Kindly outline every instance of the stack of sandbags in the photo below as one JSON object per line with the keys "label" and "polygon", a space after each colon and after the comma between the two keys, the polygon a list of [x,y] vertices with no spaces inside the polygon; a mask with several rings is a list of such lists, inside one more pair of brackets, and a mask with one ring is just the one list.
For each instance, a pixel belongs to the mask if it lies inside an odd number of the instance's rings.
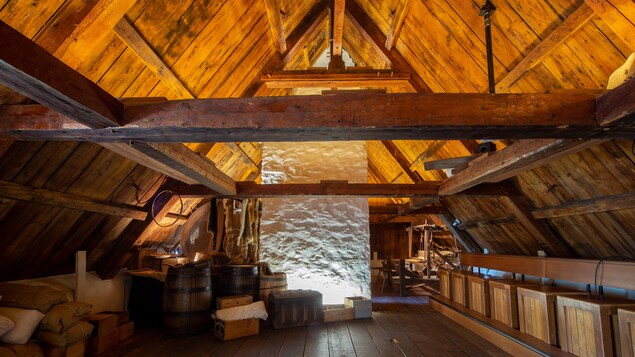
{"label": "stack of sandbags", "polygon": [[[0,288],[0,319],[5,320],[4,329],[7,330],[0,334],[0,338],[1,346],[6,354],[12,356],[8,351],[17,356],[43,356],[42,350],[36,345],[29,342],[29,340],[47,312],[55,305],[65,302],[67,298],[65,293],[47,286],[31,286],[22,284],[8,283],[1,283]],[[7,318],[12,323],[6,323]],[[8,329],[8,325],[14,325]]]}
{"label": "stack of sandbags", "polygon": [[94,326],[87,322],[81,320],[88,315],[92,307],[90,304],[79,302],[70,301],[53,306],[47,313],[40,323],[38,330],[37,336],[47,356],[76,356],[83,355],[86,347],[86,340],[90,337]]}

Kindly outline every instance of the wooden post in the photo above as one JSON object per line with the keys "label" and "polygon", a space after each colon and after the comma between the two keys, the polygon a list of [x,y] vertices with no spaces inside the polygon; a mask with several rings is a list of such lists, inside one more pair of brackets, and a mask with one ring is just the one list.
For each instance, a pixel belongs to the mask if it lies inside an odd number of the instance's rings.
{"label": "wooden post", "polygon": [[408,236],[408,257],[412,257],[412,250],[413,232],[414,230],[411,225],[411,227],[407,228]]}
{"label": "wooden post", "polygon": [[77,251],[75,257],[75,301],[85,302],[86,294],[86,251]]}
{"label": "wooden post", "polygon": [[424,245],[426,261],[426,272],[427,278],[431,278],[431,266],[430,259],[431,255],[430,253],[430,249],[432,234],[431,229],[430,227],[426,227],[424,231]]}
{"label": "wooden post", "polygon": [[406,287],[405,286],[405,261],[402,257],[399,261],[399,268],[400,296],[405,296]]}

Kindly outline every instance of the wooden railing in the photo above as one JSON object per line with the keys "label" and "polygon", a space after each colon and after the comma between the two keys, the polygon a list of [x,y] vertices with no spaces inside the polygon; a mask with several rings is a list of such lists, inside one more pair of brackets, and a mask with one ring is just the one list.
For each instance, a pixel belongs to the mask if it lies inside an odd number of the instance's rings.
{"label": "wooden railing", "polygon": [[596,284],[596,268],[597,270],[597,284],[609,287],[620,288],[635,290],[635,261],[625,261],[603,260],[600,264],[600,260],[550,258],[523,256],[461,253],[461,265],[493,269],[503,271],[587,284]]}

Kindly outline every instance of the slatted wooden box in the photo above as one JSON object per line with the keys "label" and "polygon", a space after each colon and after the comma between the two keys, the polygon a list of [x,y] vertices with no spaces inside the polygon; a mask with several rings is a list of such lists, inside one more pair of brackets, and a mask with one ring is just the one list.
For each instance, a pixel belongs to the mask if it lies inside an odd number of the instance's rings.
{"label": "slatted wooden box", "polygon": [[541,285],[543,286],[525,286],[517,288],[518,317],[519,327],[520,331],[530,335],[552,345],[558,346],[557,322],[556,295],[569,296],[583,296],[587,293],[556,286]]}
{"label": "slatted wooden box", "polygon": [[618,346],[617,315],[618,308],[635,307],[635,300],[608,298],[601,299],[593,297],[558,296],[556,301],[558,312],[558,332],[561,349],[578,356],[615,356],[614,346]]}
{"label": "slatted wooden box", "polygon": [[316,291],[310,290],[288,290],[286,291],[274,292],[269,295],[269,302],[268,306],[269,320],[274,328],[284,328],[308,325],[313,322],[323,322],[323,316],[322,294]]}
{"label": "slatted wooden box", "polygon": [[470,309],[486,316],[490,316],[489,282],[492,277],[488,275],[478,274],[467,275],[468,285],[468,306]]}
{"label": "slatted wooden box", "polygon": [[437,272],[439,279],[440,291],[440,295],[448,299],[451,299],[451,271],[444,269],[439,268]]}
{"label": "slatted wooden box", "polygon": [[537,283],[531,283],[522,281],[518,281],[510,279],[490,279],[489,284],[490,314],[492,319],[496,320],[516,329],[519,328],[518,306],[517,297],[517,288],[525,286],[537,286]]}
{"label": "slatted wooden box", "polygon": [[630,308],[628,309],[618,309],[618,318],[619,324],[620,342],[621,346],[622,356],[627,357],[631,357],[635,356],[635,308]]}
{"label": "slatted wooden box", "polygon": [[452,272],[450,275],[451,286],[450,289],[451,296],[451,300],[464,306],[467,307],[469,302],[468,295],[468,276],[474,273],[467,271],[459,271],[457,272]]}

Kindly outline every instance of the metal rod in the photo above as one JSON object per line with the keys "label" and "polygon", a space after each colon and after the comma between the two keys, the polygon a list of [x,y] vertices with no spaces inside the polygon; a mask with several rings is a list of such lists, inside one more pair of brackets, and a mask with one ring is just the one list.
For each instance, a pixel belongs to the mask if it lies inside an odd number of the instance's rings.
{"label": "metal rod", "polygon": [[486,48],[488,71],[489,93],[495,93],[494,65],[493,56],[493,51],[491,31],[491,21],[490,17],[492,13],[497,9],[490,0],[486,0],[486,1],[480,11],[479,15],[484,17],[484,24],[486,40]]}

